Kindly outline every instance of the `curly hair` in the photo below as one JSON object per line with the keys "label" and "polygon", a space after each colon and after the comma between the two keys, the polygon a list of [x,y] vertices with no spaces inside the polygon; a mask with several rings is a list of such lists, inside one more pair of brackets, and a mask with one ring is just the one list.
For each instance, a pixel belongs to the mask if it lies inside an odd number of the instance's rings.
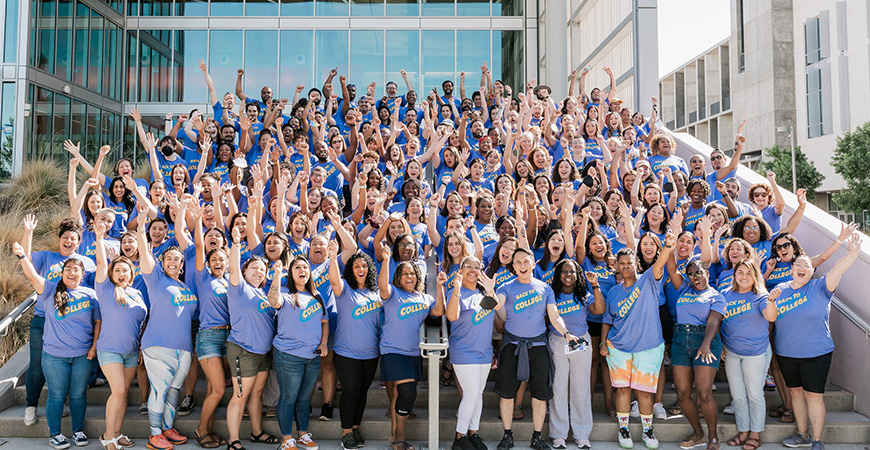
{"label": "curly hair", "polygon": [[[347,283],[350,288],[356,290],[363,288],[369,290],[374,291],[378,291],[377,280],[377,273],[374,262],[368,255],[361,251],[359,251],[350,256],[345,266],[342,277]],[[367,271],[363,286],[362,287],[358,285],[353,269],[354,263],[358,260],[362,260],[367,266]]]}
{"label": "curly hair", "polygon": [[773,233],[769,225],[763,220],[753,215],[745,215],[737,219],[732,226],[732,236],[745,239],[744,232],[747,222],[751,221],[755,221],[759,228],[759,237],[758,241],[766,241],[771,239]]}
{"label": "curly hair", "polygon": [[557,295],[562,294],[563,287],[561,279],[561,275],[565,268],[570,265],[574,267],[577,274],[575,283],[572,290],[575,303],[579,303],[585,307],[587,303],[586,299],[588,290],[586,279],[583,270],[579,263],[572,259],[563,259],[556,264],[554,268],[554,273],[551,286],[553,291]]}
{"label": "curly hair", "polygon": [[697,178],[689,180],[689,181],[686,187],[686,192],[690,194],[693,190],[694,186],[699,185],[701,186],[704,192],[704,197],[709,197],[711,194],[711,189],[708,183],[702,179]]}
{"label": "curly hair", "polygon": [[771,187],[766,183],[756,183],[751,185],[748,191],[750,202],[754,197],[754,193],[758,188],[764,191],[765,195],[768,199],[768,204],[772,203],[774,198],[773,192]]}
{"label": "curly hair", "polygon": [[[420,293],[423,289],[424,280],[419,266],[411,261],[402,261],[397,264],[396,270],[393,277],[392,284],[395,287],[404,290],[401,285],[401,276],[405,267],[411,267],[416,277],[416,283],[414,288],[414,292]],[[384,263],[388,264],[388,262],[383,262]]]}

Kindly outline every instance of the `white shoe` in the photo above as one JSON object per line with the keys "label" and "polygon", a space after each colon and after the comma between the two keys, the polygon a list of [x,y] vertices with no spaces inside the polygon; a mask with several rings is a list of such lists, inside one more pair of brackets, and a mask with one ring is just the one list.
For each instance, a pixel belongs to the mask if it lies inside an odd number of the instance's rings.
{"label": "white shoe", "polygon": [[565,439],[556,438],[552,440],[554,450],[555,449],[559,449],[557,450],[566,449],[566,443]]}
{"label": "white shoe", "polygon": [[733,407],[731,404],[728,404],[723,410],[723,412],[724,414],[733,415],[735,414]]}
{"label": "white shoe", "polygon": [[633,449],[633,442],[628,428],[620,427],[618,431],[618,441],[621,448],[626,449]]}
{"label": "white shoe", "polygon": [[591,447],[591,442],[587,439],[581,439],[576,441],[577,447],[581,450],[590,450],[592,446]]}
{"label": "white shoe", "polygon": [[[712,386],[712,391],[717,391],[717,389],[718,389],[716,384],[714,383]],[[694,387],[693,385],[693,389],[694,391]]]}
{"label": "white shoe", "polygon": [[666,420],[668,417],[667,413],[662,403],[657,401],[654,405],[654,418],[658,420]]}
{"label": "white shoe", "polygon": [[31,426],[37,422],[37,407],[26,407],[24,417],[24,424],[27,426]]}
{"label": "white shoe", "polygon": [[649,450],[655,450],[659,448],[659,442],[654,434],[652,426],[650,429],[642,434],[642,439],[644,443]]}
{"label": "white shoe", "polygon": [[640,415],[638,406],[638,402],[635,400],[636,401],[632,401],[629,416],[635,418],[640,417]]}

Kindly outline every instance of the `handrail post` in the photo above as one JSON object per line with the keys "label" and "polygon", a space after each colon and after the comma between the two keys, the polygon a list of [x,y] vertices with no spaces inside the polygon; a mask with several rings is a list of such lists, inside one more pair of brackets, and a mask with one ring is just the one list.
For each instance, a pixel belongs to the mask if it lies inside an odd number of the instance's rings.
{"label": "handrail post", "polygon": [[446,318],[442,316],[440,326],[436,328],[423,325],[420,331],[420,341],[421,355],[428,360],[427,378],[428,382],[428,414],[429,418],[428,429],[428,441],[424,448],[430,450],[439,450],[440,404],[440,376],[439,372],[440,360],[446,357],[449,345],[447,333],[447,325]]}

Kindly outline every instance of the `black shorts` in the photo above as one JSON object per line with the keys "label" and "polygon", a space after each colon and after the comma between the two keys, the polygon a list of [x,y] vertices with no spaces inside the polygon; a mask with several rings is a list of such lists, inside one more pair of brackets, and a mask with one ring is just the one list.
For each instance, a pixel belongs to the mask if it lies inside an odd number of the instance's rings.
{"label": "black shorts", "polygon": [[833,351],[820,356],[809,358],[794,358],[777,355],[777,359],[779,367],[785,381],[786,386],[790,388],[803,388],[804,391],[822,394],[825,392],[825,388],[831,364]]}
{"label": "black shorts", "polygon": [[673,340],[674,330],[674,322],[670,315],[670,313],[667,305],[661,305],[659,309],[660,321],[662,329],[662,334],[666,345],[671,345]]}
{"label": "black shorts", "polygon": [[409,356],[392,353],[381,355],[380,359],[381,375],[382,381],[397,381],[411,379],[418,381],[422,379],[422,356],[418,355],[414,356]]}
{"label": "black shorts", "polygon": [[596,338],[601,337],[602,323],[598,322],[587,321],[588,331],[591,337]]}
{"label": "black shorts", "polygon": [[[552,399],[553,393],[550,383],[550,368],[551,362],[548,346],[542,345],[529,348],[529,375],[528,388],[532,398],[545,401]],[[505,344],[499,354],[495,391],[501,398],[514,399],[521,383],[517,376],[518,356],[514,355],[516,344]]]}

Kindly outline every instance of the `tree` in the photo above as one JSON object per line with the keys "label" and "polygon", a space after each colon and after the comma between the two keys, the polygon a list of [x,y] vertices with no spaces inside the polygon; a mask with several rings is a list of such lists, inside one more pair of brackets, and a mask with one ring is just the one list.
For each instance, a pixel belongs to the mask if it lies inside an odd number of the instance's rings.
{"label": "tree", "polygon": [[846,132],[837,139],[837,143],[832,160],[832,164],[836,172],[843,177],[847,184],[847,188],[834,195],[834,201],[845,210],[857,213],[870,208],[870,121],[852,131]]}
{"label": "tree", "polygon": [[[790,148],[781,148],[776,145],[763,151],[766,161],[760,163],[758,172],[765,176],[768,170],[774,172],[781,187],[791,190],[792,186],[792,161]],[[797,187],[807,189],[807,194],[809,198],[813,197],[816,189],[820,186],[825,178],[816,168],[813,162],[808,160],[805,154],[801,151],[799,145],[795,149],[795,155],[797,182]]]}

